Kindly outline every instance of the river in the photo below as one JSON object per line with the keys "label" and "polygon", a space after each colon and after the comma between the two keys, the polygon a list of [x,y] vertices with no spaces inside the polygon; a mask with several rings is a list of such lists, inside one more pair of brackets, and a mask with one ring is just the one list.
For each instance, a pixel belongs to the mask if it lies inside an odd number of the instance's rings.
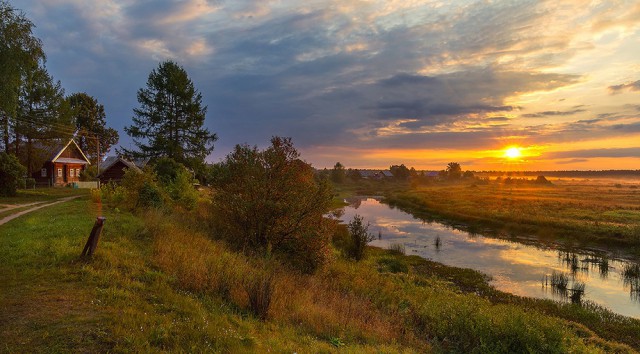
{"label": "river", "polygon": [[345,213],[339,218],[346,223],[356,214],[364,217],[365,221],[370,223],[369,230],[376,238],[369,245],[388,249],[393,244],[403,244],[407,255],[417,255],[446,265],[473,269],[491,276],[491,284],[499,290],[517,295],[561,301],[570,301],[569,296],[573,291],[561,291],[551,286],[549,280],[552,274],[564,274],[569,278],[568,289],[577,288],[575,284],[584,283],[585,289],[581,301],[592,301],[622,315],[640,318],[640,265],[618,258],[612,253],[602,253],[596,254],[592,251],[576,250],[565,252],[547,246],[527,244],[508,240],[475,235],[438,223],[427,223],[399,210],[382,203],[376,198],[366,197],[350,198],[351,204],[343,209]]}

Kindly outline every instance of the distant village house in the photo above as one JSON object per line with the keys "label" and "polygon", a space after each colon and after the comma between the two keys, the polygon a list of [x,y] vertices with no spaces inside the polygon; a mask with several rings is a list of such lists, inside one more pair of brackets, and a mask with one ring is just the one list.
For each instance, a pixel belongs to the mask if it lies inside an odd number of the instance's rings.
{"label": "distant village house", "polygon": [[358,172],[363,179],[373,179],[377,180],[389,178],[393,178],[393,174],[388,170],[358,170]]}
{"label": "distant village house", "polygon": [[101,170],[97,177],[99,179],[101,184],[108,183],[119,183],[122,179],[127,169],[132,169],[141,173],[142,168],[148,163],[149,159],[139,159],[132,161],[127,160],[123,158],[114,156],[111,156],[106,159],[101,167]]}

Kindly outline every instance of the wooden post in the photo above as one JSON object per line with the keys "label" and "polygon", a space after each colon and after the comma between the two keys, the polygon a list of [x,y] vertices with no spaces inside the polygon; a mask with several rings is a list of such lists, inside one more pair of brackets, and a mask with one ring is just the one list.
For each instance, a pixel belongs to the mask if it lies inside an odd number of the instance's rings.
{"label": "wooden post", "polygon": [[81,257],[87,257],[91,258],[96,248],[104,225],[105,217],[97,217],[95,223],[87,241],[82,252]]}

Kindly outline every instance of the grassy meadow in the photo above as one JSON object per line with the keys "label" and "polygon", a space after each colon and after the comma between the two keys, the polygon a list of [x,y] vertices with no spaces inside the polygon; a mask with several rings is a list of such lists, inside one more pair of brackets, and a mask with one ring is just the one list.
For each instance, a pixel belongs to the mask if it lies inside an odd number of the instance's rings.
{"label": "grassy meadow", "polygon": [[[542,241],[560,242],[568,246],[611,246],[624,247],[636,256],[640,255],[640,191],[638,183],[619,183],[615,181],[561,180],[549,185],[498,183],[494,181],[480,182],[474,180],[458,183],[441,182],[424,185],[390,184],[370,185],[366,192],[385,195],[385,202],[426,220],[436,220],[455,225],[472,232],[508,237],[532,238]],[[343,193],[359,190],[362,186],[343,186]]]}
{"label": "grassy meadow", "polygon": [[[97,203],[89,198],[81,198],[33,212],[0,227],[0,352],[244,352],[450,352],[520,352],[631,352],[640,348],[636,334],[640,331],[640,321],[619,316],[602,309],[522,298],[498,292],[488,285],[483,275],[473,271],[444,266],[396,251],[369,248],[365,260],[358,262],[344,258],[341,247],[348,235],[345,227],[338,226],[334,234],[331,261],[313,274],[301,274],[274,258],[254,257],[232,251],[209,231],[210,214],[207,200],[201,200],[194,210],[153,211],[132,213]],[[92,260],[81,260],[79,256],[96,216],[102,213],[107,219],[96,255]]]}

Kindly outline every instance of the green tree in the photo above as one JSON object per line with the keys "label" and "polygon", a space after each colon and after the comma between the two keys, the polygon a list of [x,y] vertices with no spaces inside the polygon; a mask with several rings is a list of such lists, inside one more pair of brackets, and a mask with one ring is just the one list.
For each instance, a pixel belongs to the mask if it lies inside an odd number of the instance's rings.
{"label": "green tree", "polygon": [[237,248],[247,252],[255,252],[265,254],[277,253],[303,271],[312,271],[327,259],[329,248],[331,223],[324,218],[332,199],[332,189],[325,179],[317,179],[311,166],[299,158],[299,154],[289,138],[274,137],[271,141],[271,146],[262,151],[246,145],[238,145],[216,169],[214,184],[216,191],[213,198],[213,208],[219,222],[217,231]]}
{"label": "green tree", "polygon": [[331,178],[334,183],[342,184],[345,180],[346,174],[345,167],[339,162],[337,162],[331,171]]}
{"label": "green tree", "polygon": [[[23,84],[20,91],[19,108],[15,121],[14,128],[15,139],[14,144],[16,154],[25,164],[30,175],[42,163],[44,158],[49,157],[42,151],[38,154],[34,145],[34,141],[59,139],[66,140],[72,136],[74,131],[71,121],[69,107],[64,97],[64,90],[60,82],[55,82],[42,65],[31,69],[24,73]],[[24,143],[24,153],[20,151]]]}
{"label": "green tree", "polygon": [[399,165],[394,165],[390,166],[390,171],[396,179],[401,180],[406,180],[410,177],[411,173],[409,169],[403,164]]}
{"label": "green tree", "polygon": [[18,112],[18,106],[20,91],[26,71],[30,68],[38,67],[38,64],[44,62],[45,56],[41,42],[38,38],[34,37],[32,32],[34,27],[33,23],[27,18],[23,12],[15,9],[6,1],[0,0],[0,122],[2,138],[5,152],[9,152],[9,142],[11,130],[10,118],[15,117]]}
{"label": "green tree", "polygon": [[8,154],[4,152],[0,152],[0,196],[15,196],[21,180],[26,172],[26,168],[20,164],[17,158],[13,155]]}
{"label": "green tree", "polygon": [[98,103],[97,99],[83,92],[81,93],[75,93],[67,98],[70,106],[77,134],[75,139],[79,146],[85,153],[90,160],[94,164],[106,154],[113,145],[117,144],[119,137],[118,133],[114,128],[107,127],[105,110],[103,105]]}
{"label": "green tree", "polygon": [[199,171],[204,168],[204,158],[213,151],[213,144],[218,138],[203,127],[207,108],[202,106],[202,96],[195,88],[186,71],[179,65],[171,61],[166,61],[159,64],[157,69],[153,69],[148,78],[147,87],[138,90],[137,97],[141,107],[134,109],[133,125],[125,128],[126,133],[132,137],[137,150],[122,149],[121,154],[136,158],[148,158],[169,157],[191,169]]}
{"label": "green tree", "polygon": [[459,163],[455,162],[451,162],[447,165],[446,172],[447,170],[447,175],[449,179],[459,179],[462,175],[462,171],[461,166]]}
{"label": "green tree", "polygon": [[351,244],[349,248],[349,256],[358,261],[364,258],[365,251],[367,244],[373,240],[374,236],[369,231],[369,222],[365,225],[362,217],[356,214],[350,222],[349,221],[348,227],[349,233],[351,237]]}

